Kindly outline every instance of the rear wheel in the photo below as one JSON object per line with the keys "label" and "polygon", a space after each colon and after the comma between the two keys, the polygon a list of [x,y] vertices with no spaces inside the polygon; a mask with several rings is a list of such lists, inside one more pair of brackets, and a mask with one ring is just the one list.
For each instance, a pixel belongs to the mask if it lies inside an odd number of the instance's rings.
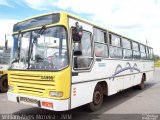
{"label": "rear wheel", "polygon": [[98,110],[101,106],[103,102],[103,91],[101,85],[97,84],[94,91],[93,96],[93,100],[90,104],[89,102],[89,109],[94,112],[94,111]]}
{"label": "rear wheel", "polygon": [[8,91],[8,81],[7,76],[3,76],[0,80],[0,90],[3,94],[4,93]]}
{"label": "rear wheel", "polygon": [[145,86],[144,84],[145,80],[145,75],[143,75],[142,78],[141,82],[138,86],[138,88],[139,90],[143,90]]}

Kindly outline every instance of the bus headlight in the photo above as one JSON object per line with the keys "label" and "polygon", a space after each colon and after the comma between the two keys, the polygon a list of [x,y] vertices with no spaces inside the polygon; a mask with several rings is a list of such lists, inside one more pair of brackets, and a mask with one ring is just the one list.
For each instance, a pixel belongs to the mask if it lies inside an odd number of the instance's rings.
{"label": "bus headlight", "polygon": [[50,91],[49,94],[51,97],[62,97],[63,96],[63,92],[57,91]]}
{"label": "bus headlight", "polygon": [[14,89],[14,87],[13,86],[9,86],[8,89],[9,91],[13,91]]}

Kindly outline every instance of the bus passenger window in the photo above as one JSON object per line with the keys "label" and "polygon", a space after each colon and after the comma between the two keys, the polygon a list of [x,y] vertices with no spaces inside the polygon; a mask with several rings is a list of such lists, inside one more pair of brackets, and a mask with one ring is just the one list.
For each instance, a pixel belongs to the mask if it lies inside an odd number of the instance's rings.
{"label": "bus passenger window", "polygon": [[77,69],[88,69],[90,66],[91,62],[93,58],[92,59],[91,44],[92,46],[91,41],[91,33],[86,31],[83,31],[82,39],[81,40],[82,54],[83,55],[78,56],[74,56],[74,68]]}
{"label": "bus passenger window", "polygon": [[149,48],[149,60],[153,60],[153,49],[151,48]]}
{"label": "bus passenger window", "polygon": [[123,38],[122,39],[122,43],[123,51],[123,55],[124,59],[132,59],[132,55],[131,44],[130,40]]}
{"label": "bus passenger window", "polygon": [[140,44],[140,49],[141,55],[141,59],[145,60],[147,56],[146,57],[146,53],[145,46]]}
{"label": "bus passenger window", "polygon": [[95,43],[95,53],[96,57],[108,57],[108,45],[106,44],[99,43]]}
{"label": "bus passenger window", "polygon": [[140,59],[139,44],[137,42],[133,42],[132,40],[132,44],[133,54],[133,58],[136,59]]}
{"label": "bus passenger window", "polygon": [[94,37],[95,49],[95,56],[98,57],[108,57],[108,44],[106,44],[107,41],[106,32],[103,31],[97,28],[95,28],[93,29],[94,33]]}
{"label": "bus passenger window", "polygon": [[122,58],[123,53],[122,55],[121,41],[120,36],[112,34],[110,34],[109,37],[111,45],[110,45],[109,49],[110,53],[110,57],[113,58]]}
{"label": "bus passenger window", "polygon": [[93,29],[94,35],[94,42],[97,42],[104,43],[106,38],[105,32],[102,31],[102,30],[95,28]]}

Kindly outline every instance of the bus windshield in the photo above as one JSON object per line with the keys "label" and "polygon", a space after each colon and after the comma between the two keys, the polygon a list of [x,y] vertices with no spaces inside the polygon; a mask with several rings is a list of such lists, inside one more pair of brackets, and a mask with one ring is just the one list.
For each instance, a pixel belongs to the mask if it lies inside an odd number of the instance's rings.
{"label": "bus windshield", "polygon": [[65,27],[57,26],[56,27],[46,28],[40,34],[41,29],[22,33],[18,34],[13,36],[14,40],[14,43],[12,55],[12,60],[10,69],[21,69],[40,70],[60,70],[64,68],[68,65],[67,40],[67,34],[65,29],[63,28]]}

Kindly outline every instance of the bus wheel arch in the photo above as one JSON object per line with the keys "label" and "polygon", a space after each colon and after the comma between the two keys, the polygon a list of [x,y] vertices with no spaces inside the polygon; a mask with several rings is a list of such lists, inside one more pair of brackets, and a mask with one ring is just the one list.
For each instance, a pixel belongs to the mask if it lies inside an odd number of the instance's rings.
{"label": "bus wheel arch", "polygon": [[98,110],[102,105],[103,101],[103,97],[104,95],[108,95],[108,94],[107,90],[108,92],[107,88],[108,88],[106,81],[100,81],[102,82],[98,82],[96,85],[93,93],[92,102],[88,104],[88,106],[89,110],[93,112]]}
{"label": "bus wheel arch", "polygon": [[139,90],[143,90],[145,86],[144,83],[146,80],[146,74],[144,72],[142,75],[141,82],[142,83],[138,84],[138,88]]}
{"label": "bus wheel arch", "polygon": [[104,95],[108,96],[108,85],[106,81],[102,81],[97,83],[98,84],[100,84],[102,88],[103,92]]}
{"label": "bus wheel arch", "polygon": [[144,76],[144,81],[146,81],[146,72],[145,74],[144,72],[142,76]]}
{"label": "bus wheel arch", "polygon": [[8,91],[8,79],[7,75],[3,75],[0,79],[0,92],[4,93]]}

